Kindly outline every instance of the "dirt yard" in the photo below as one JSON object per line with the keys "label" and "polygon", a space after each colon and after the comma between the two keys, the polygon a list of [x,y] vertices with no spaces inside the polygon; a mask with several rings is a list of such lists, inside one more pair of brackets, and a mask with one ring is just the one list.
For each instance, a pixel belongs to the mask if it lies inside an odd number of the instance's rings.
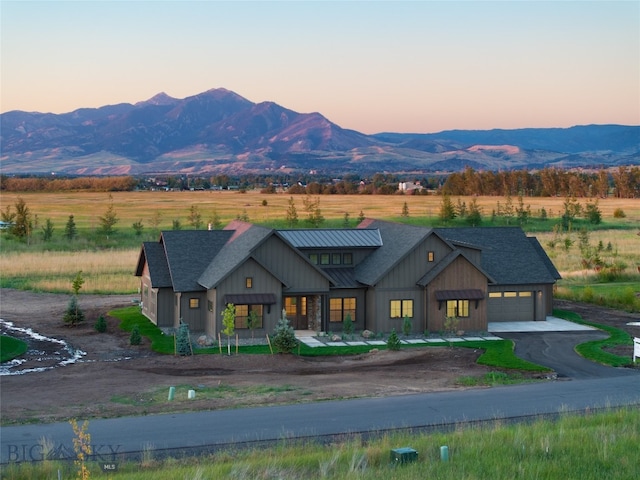
{"label": "dirt yard", "polygon": [[[4,289],[0,293],[0,318],[22,329],[30,328],[39,334],[67,342],[69,351],[64,351],[64,345],[30,339],[26,362],[7,371],[32,370],[27,373],[0,376],[1,424],[60,421],[75,417],[81,419],[206,409],[215,409],[372,396],[385,396],[463,388],[456,381],[462,376],[480,376],[492,369],[474,363],[481,352],[463,348],[436,347],[403,349],[399,352],[377,351],[353,357],[333,357],[305,358],[292,355],[201,355],[182,357],[155,354],[145,343],[138,347],[129,346],[129,334],[120,330],[116,319],[107,317],[108,331],[102,335],[93,329],[96,318],[114,308],[131,305],[132,296],[108,296],[86,295],[80,297],[79,304],[87,317],[83,325],[71,328],[64,326],[61,319],[69,301],[69,295],[42,294]],[[170,385],[197,390],[234,390],[237,394],[225,397],[189,400],[178,396],[171,402],[165,401]],[[72,357],[77,349],[85,353],[76,361],[59,367],[62,357]],[[157,399],[162,391],[165,400],[151,401],[154,391]],[[13,330],[4,332],[18,337],[25,336]],[[267,392],[252,387],[271,387]]]}

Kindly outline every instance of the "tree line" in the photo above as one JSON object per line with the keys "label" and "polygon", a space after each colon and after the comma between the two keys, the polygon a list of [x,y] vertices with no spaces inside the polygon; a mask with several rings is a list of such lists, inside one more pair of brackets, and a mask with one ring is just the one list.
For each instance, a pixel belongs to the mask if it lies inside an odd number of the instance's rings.
{"label": "tree line", "polygon": [[258,188],[264,193],[277,193],[322,195],[331,194],[397,194],[399,182],[411,181],[420,186],[412,194],[430,194],[435,193],[459,196],[501,196],[603,198],[613,196],[619,198],[640,198],[640,166],[622,166],[612,169],[601,168],[597,171],[571,170],[549,167],[538,170],[478,171],[468,166],[463,171],[442,175],[409,178],[399,174],[377,174],[365,178],[355,174],[348,174],[339,179],[318,175],[292,175],[278,176],[253,174],[234,177],[223,175],[197,177],[181,175],[148,178],[125,176],[64,178],[44,177],[10,177],[0,174],[0,190],[13,192],[46,191],[129,191],[136,189],[162,188],[184,190],[192,189],[231,188],[245,190]]}

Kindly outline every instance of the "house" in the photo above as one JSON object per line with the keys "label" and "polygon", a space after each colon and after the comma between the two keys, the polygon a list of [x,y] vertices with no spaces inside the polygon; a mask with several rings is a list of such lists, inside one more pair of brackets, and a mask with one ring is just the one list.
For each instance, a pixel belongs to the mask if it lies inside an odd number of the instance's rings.
{"label": "house", "polygon": [[[401,331],[405,316],[409,318],[414,332],[443,331],[447,317],[456,317],[463,331],[487,331],[488,321],[544,321],[552,311],[553,288],[560,275],[536,239],[528,236],[517,227],[426,228],[366,218],[356,229],[272,229],[236,220],[221,230],[166,231],[161,233],[159,242],[143,242],[135,274],[141,278],[142,313],[161,328],[176,328],[181,321],[188,324],[192,332],[201,332],[215,339],[222,328],[222,312],[230,302],[236,307],[236,332],[242,337],[271,333],[284,309],[291,325],[298,330],[341,332],[346,317],[350,316],[356,330]],[[254,332],[249,331],[246,321],[252,311],[259,320]]]}

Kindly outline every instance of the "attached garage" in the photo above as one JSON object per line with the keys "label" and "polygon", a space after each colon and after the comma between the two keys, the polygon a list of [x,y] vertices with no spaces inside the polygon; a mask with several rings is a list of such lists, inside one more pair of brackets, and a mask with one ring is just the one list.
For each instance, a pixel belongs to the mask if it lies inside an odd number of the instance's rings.
{"label": "attached garage", "polygon": [[489,322],[524,321],[535,321],[535,296],[533,291],[495,291],[489,293],[487,305],[488,311],[487,313]]}

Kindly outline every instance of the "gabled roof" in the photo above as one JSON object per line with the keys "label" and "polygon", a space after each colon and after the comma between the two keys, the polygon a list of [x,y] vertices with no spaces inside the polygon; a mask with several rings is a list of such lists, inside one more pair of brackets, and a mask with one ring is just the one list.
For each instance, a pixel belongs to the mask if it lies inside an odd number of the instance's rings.
{"label": "gabled roof", "polygon": [[440,235],[451,242],[470,242],[481,248],[481,268],[493,278],[496,283],[508,285],[547,283],[554,283],[559,278],[559,274],[537,242],[533,242],[526,235],[520,227],[464,227],[460,228],[439,228],[435,229]]}
{"label": "gabled roof", "polygon": [[164,249],[174,291],[182,292],[203,290],[202,286],[198,284],[197,280],[209,265],[215,256],[219,253],[234,232],[219,230],[179,230],[162,232],[160,242]]}
{"label": "gabled roof", "polygon": [[369,220],[361,223],[368,228],[379,229],[383,245],[375,250],[356,267],[356,279],[366,285],[375,285],[399,262],[427,237],[432,233],[432,229],[377,220]]}
{"label": "gabled roof", "polygon": [[278,233],[296,248],[300,249],[305,248],[376,248],[382,246],[382,240],[378,229],[363,229],[307,229],[285,230],[278,230]]}
{"label": "gabled roof", "polygon": [[201,275],[195,277],[199,286],[209,289],[214,287],[235,269],[239,265],[249,258],[256,247],[266,240],[270,236],[274,234],[275,230],[250,224],[242,224],[248,227],[235,230],[222,230],[230,235],[230,239],[218,253],[215,258],[215,262],[209,261]]}
{"label": "gabled roof", "polygon": [[362,287],[362,284],[357,281],[355,275],[355,268],[326,268],[321,270],[331,279],[333,286],[340,288],[357,288]]}
{"label": "gabled roof", "polygon": [[466,260],[485,276],[487,277],[489,283],[495,283],[492,277],[489,275],[481,268],[468,258],[464,252],[460,250],[454,250],[448,254],[421,278],[416,284],[425,287],[431,282],[459,257],[462,257]]}
{"label": "gabled roof", "polygon": [[546,264],[547,268],[553,277],[557,280],[562,278],[560,274],[551,260],[546,253],[536,237],[527,237],[531,243],[535,250],[537,250],[539,255],[544,263]]}
{"label": "gabled roof", "polygon": [[157,242],[143,242],[143,244],[135,274],[137,276],[142,276],[145,262],[145,260],[148,265],[152,288],[159,288],[172,287],[171,277],[163,246]]}

